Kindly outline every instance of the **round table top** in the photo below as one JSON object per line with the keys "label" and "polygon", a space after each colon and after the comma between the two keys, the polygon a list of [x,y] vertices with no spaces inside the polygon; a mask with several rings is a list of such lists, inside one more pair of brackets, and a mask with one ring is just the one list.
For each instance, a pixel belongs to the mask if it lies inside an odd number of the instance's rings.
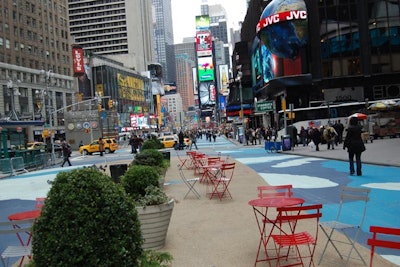
{"label": "round table top", "polygon": [[304,199],[300,198],[295,198],[277,197],[274,197],[270,198],[262,198],[254,199],[249,201],[248,204],[254,207],[279,207],[292,206],[299,205],[304,203]]}
{"label": "round table top", "polygon": [[15,213],[8,216],[8,219],[12,221],[22,220],[29,219],[35,219],[39,217],[41,212],[40,208],[35,210],[31,210],[22,212]]}

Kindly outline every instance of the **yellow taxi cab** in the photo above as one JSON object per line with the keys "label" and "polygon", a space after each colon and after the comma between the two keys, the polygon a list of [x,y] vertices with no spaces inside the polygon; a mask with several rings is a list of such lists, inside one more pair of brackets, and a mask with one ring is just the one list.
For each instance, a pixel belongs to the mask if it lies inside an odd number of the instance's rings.
{"label": "yellow taxi cab", "polygon": [[164,146],[164,148],[173,148],[178,142],[178,138],[176,136],[172,135],[167,135],[163,136],[158,138],[158,139]]}
{"label": "yellow taxi cab", "polygon": [[[178,137],[175,135],[167,135],[158,138],[159,141],[164,144],[164,148],[174,148],[178,143]],[[184,138],[184,144],[187,146],[185,147],[189,147],[191,142],[189,138]]]}
{"label": "yellow taxi cab", "polygon": [[26,147],[27,147],[28,150],[40,149],[44,150],[46,146],[44,142],[38,142],[34,141],[36,142],[28,142]]}
{"label": "yellow taxi cab", "polygon": [[[100,152],[99,149],[99,140],[94,140],[93,142],[87,145],[84,145],[79,148],[79,152],[84,155],[90,155],[93,153]],[[118,144],[116,140],[112,138],[105,138],[103,139],[104,143],[104,149],[105,153],[114,153],[118,148]]]}

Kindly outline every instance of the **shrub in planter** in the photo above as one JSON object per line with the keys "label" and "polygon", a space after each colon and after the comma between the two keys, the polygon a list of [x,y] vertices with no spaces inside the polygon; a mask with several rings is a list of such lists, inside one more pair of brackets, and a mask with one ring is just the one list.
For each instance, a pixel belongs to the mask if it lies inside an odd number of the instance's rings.
{"label": "shrub in planter", "polygon": [[158,170],[153,167],[144,165],[130,165],[128,169],[123,176],[120,177],[121,181],[121,184],[125,190],[126,193],[131,196],[136,201],[138,201],[146,195],[146,188],[151,185],[157,187],[159,186],[159,182],[160,176]]}
{"label": "shrub in planter", "polygon": [[170,162],[167,160],[165,160],[163,154],[159,151],[155,149],[147,149],[136,155],[134,160],[132,161],[132,165],[143,165],[150,166],[157,169],[160,175],[164,176],[168,167],[169,167]]}
{"label": "shrub in planter", "polygon": [[141,149],[143,153],[143,150],[152,149],[163,149],[164,147],[164,146],[157,138],[153,137],[152,138],[147,140],[143,143]]}
{"label": "shrub in planter", "polygon": [[56,177],[48,194],[45,206],[43,207],[41,215],[33,227],[33,261],[35,267],[48,266],[138,266],[138,261],[142,254],[142,246],[143,242],[137,212],[133,201],[120,185],[116,184],[105,174],[93,168],[84,168],[66,172],[60,172]]}
{"label": "shrub in planter", "polygon": [[159,151],[155,149],[147,149],[136,155],[134,161],[133,159],[132,164],[136,165],[140,165],[155,166],[162,167],[163,165],[163,154]]}

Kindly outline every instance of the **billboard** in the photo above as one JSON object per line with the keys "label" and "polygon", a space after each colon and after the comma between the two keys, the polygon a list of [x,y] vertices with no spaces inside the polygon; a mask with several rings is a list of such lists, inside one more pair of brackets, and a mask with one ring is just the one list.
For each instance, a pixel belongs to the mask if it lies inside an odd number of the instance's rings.
{"label": "billboard", "polygon": [[206,32],[202,31],[203,32],[197,32],[196,35],[196,47],[197,55],[201,57],[202,56],[208,56],[212,54],[212,37],[211,32],[207,31]]}
{"label": "billboard", "polygon": [[200,103],[201,107],[215,105],[216,101],[216,96],[217,98],[215,84],[212,82],[201,82],[199,88],[199,95]]}
{"label": "billboard", "polygon": [[200,31],[209,30],[210,22],[210,20],[209,15],[203,15],[199,16],[196,16],[196,31]]}
{"label": "billboard", "polygon": [[73,45],[72,50],[73,68],[74,76],[78,76],[83,74],[85,73],[84,64],[84,59],[83,48],[79,46],[74,46]]}
{"label": "billboard", "polygon": [[200,82],[207,81],[213,81],[214,79],[214,73],[213,58],[212,56],[208,56],[206,57],[200,57],[196,60],[198,60],[198,74],[199,80]]}
{"label": "billboard", "polygon": [[230,95],[229,94],[228,78],[229,76],[228,65],[219,65],[219,89],[220,87],[219,93],[224,96]]}

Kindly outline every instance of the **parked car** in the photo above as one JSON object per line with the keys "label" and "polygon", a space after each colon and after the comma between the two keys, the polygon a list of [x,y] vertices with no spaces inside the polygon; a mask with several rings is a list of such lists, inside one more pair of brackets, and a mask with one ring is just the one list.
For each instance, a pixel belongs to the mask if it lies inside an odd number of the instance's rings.
{"label": "parked car", "polygon": [[[84,155],[90,155],[93,153],[100,152],[99,149],[99,140],[96,140],[91,143],[87,145],[84,145],[79,148],[79,152]],[[115,139],[111,138],[105,138],[104,140],[103,138],[104,144],[104,149],[105,153],[113,153],[119,148],[118,143]]]}

